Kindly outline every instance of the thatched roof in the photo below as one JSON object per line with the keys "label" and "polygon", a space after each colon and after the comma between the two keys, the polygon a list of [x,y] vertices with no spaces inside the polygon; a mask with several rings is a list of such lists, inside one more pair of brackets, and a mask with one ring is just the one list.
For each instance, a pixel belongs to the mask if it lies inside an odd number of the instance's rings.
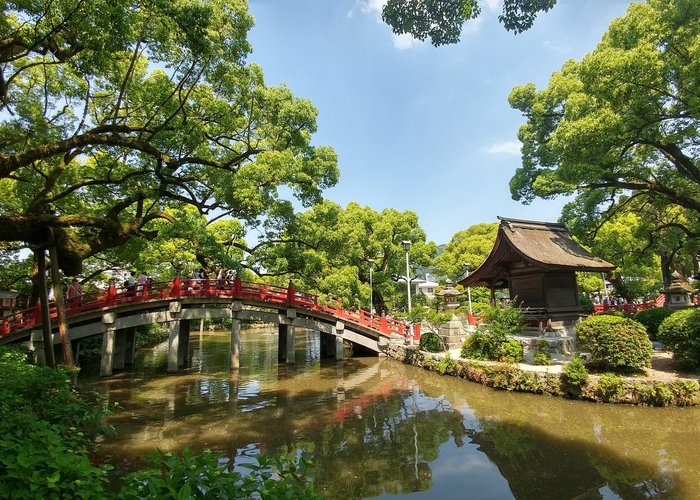
{"label": "thatched roof", "polygon": [[493,249],[483,264],[468,276],[458,282],[463,286],[487,286],[491,288],[505,287],[512,263],[520,263],[547,271],[581,271],[600,272],[612,270],[617,266],[594,256],[574,241],[565,225],[561,224],[513,219],[498,217],[501,222]]}

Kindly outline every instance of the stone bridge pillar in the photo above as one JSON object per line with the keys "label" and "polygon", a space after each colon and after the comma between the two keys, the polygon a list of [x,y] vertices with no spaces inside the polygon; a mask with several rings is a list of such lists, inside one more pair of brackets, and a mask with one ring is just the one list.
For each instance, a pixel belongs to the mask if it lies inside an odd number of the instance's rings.
{"label": "stone bridge pillar", "polygon": [[[286,364],[295,364],[295,328],[293,324],[288,324],[286,334]],[[296,310],[292,308],[286,310],[286,317],[292,322],[296,317]]]}
{"label": "stone bridge pillar", "polygon": [[167,371],[169,373],[176,373],[178,369],[182,346],[180,331],[180,316],[182,309],[182,304],[178,301],[174,301],[169,304],[170,329],[168,342]]}
{"label": "stone bridge pillar", "polygon": [[112,376],[114,365],[114,355],[116,331],[115,327],[116,317],[116,313],[112,312],[102,315],[102,322],[104,326],[100,372],[100,376]]}
{"label": "stone bridge pillar", "polygon": [[180,322],[179,343],[178,356],[178,367],[185,367],[189,366],[189,344],[191,325],[191,320],[187,320],[181,319]]}
{"label": "stone bridge pillar", "polygon": [[344,344],[342,335],[343,335],[345,327],[344,323],[339,320],[333,328],[333,334],[335,337],[335,360],[344,360]]}
{"label": "stone bridge pillar", "polygon": [[243,304],[239,301],[234,301],[231,305],[231,317],[232,321],[231,332],[230,357],[230,370],[236,370],[240,368],[240,345],[241,325],[241,321],[238,314],[243,310]]}
{"label": "stone bridge pillar", "polygon": [[285,323],[278,323],[278,362],[285,362],[287,358],[287,334],[289,325]]}

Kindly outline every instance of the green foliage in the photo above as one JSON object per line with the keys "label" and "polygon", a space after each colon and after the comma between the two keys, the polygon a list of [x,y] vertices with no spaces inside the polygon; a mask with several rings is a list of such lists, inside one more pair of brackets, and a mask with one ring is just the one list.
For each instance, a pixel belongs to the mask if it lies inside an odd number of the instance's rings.
{"label": "green foliage", "polygon": [[577,342],[579,349],[584,352],[590,352],[592,362],[608,369],[615,370],[634,370],[651,365],[652,347],[643,325],[632,320],[613,316],[598,315],[586,318],[576,327]]}
{"label": "green foliage", "polygon": [[506,341],[501,343],[498,350],[497,360],[502,362],[515,363],[519,362],[523,360],[523,347],[520,342],[512,338],[508,338]]}
{"label": "green foliage", "polygon": [[523,358],[523,347],[518,341],[512,338],[508,338],[505,334],[495,333],[482,325],[479,325],[476,330],[465,340],[461,350],[461,357],[470,359],[491,360],[507,362],[520,362]]}
{"label": "green foliage", "polygon": [[442,340],[438,334],[432,331],[427,331],[421,335],[420,340],[420,349],[424,351],[431,352],[441,352],[445,350]]}
{"label": "green foliage", "polygon": [[[481,13],[478,0],[457,0],[446,2],[435,2],[423,0],[388,0],[382,10],[382,18],[392,29],[395,34],[408,34],[422,41],[428,38],[434,46],[458,43],[464,24],[468,21],[477,18]],[[507,30],[520,33],[531,27],[537,15],[541,12],[546,12],[555,6],[557,0],[504,0],[503,5],[503,12],[497,17]]]}
{"label": "green foliage", "polygon": [[522,333],[524,322],[522,311],[518,308],[510,304],[506,304],[485,308],[483,313],[485,322],[489,330],[497,335],[516,335]]}
{"label": "green foliage", "polygon": [[536,365],[547,366],[551,365],[552,358],[550,353],[543,351],[537,351],[534,355],[534,364]]}
{"label": "green foliage", "polygon": [[[152,263],[159,272],[192,264],[210,250],[213,263],[232,262],[241,253],[230,248],[244,232],[241,223],[277,235],[293,216],[293,200],[307,207],[319,202],[322,191],[338,182],[337,156],[331,148],[313,144],[317,111],[309,100],[295,97],[286,86],[267,87],[260,66],[245,62],[251,48],[246,36],[254,22],[245,0],[134,2],[122,0],[4,2],[0,33],[8,48],[0,56],[7,79],[2,90],[0,129],[4,151],[0,158],[0,210],[1,240],[25,245],[45,240],[49,227],[56,231],[60,267],[68,274],[78,273],[85,258],[128,244],[131,260]],[[218,229],[206,221],[214,210],[217,218],[228,217],[239,221]],[[173,241],[153,240],[173,222]],[[153,245],[132,241],[140,236],[153,241]]]}
{"label": "green foliage", "polygon": [[589,314],[594,311],[594,305],[592,299],[588,295],[584,293],[579,293],[579,303],[583,312]]}
{"label": "green foliage", "polygon": [[619,310],[613,309],[609,309],[601,313],[597,316],[611,316],[621,318],[626,318],[627,316],[624,312]]}
{"label": "green foliage", "polygon": [[[463,275],[466,270],[466,264],[469,263],[470,269],[473,270],[480,266],[489,254],[495,242],[498,229],[498,223],[483,223],[474,225],[465,230],[456,232],[436,260],[437,272],[454,280]],[[481,294],[472,289],[472,302],[478,302],[482,298]],[[489,296],[487,292],[484,297],[488,303]]]}
{"label": "green foliage", "polygon": [[674,358],[689,364],[694,368],[700,368],[700,308],[695,307],[678,311],[663,320],[658,331],[658,338],[665,346],[672,350],[674,354]]}
{"label": "green foliage", "polygon": [[596,390],[599,395],[599,398],[603,401],[615,401],[621,397],[625,392],[623,385],[623,380],[615,374],[605,373],[600,376],[596,384]]}
{"label": "green foliage", "polygon": [[[283,243],[261,247],[256,256],[255,265],[269,273],[281,275],[280,284],[286,285],[290,275],[295,277],[295,284],[301,289],[322,294],[331,299],[343,299],[343,306],[369,309],[370,291],[370,259],[374,259],[372,266],[373,300],[378,311],[388,306],[393,309],[407,306],[406,284],[396,281],[406,274],[405,253],[400,241],[407,240],[412,242],[409,252],[411,265],[430,266],[438,250],[434,242],[427,242],[424,230],[420,227],[416,213],[388,208],[379,212],[351,201],[344,209],[331,201],[325,200],[291,219],[282,234]],[[417,319],[422,313],[422,308],[416,307]],[[416,305],[422,296],[413,297]]]}
{"label": "green foliage", "polygon": [[102,424],[102,419],[108,412],[100,399],[89,400],[80,395],[71,384],[69,373],[61,369],[53,369],[27,364],[26,353],[19,349],[9,349],[2,347],[0,351],[0,442],[0,489],[10,498],[74,498],[97,499],[105,497],[103,489],[106,482],[105,470],[93,466],[89,461],[88,452],[96,436],[111,430]]}
{"label": "green foliage", "polygon": [[645,309],[635,313],[634,320],[644,325],[651,340],[656,340],[660,324],[669,316],[673,314],[676,310],[666,307],[657,307],[653,308]]}
{"label": "green foliage", "polygon": [[536,198],[550,199],[560,195],[574,196],[574,200],[565,207],[562,218],[577,236],[597,235],[591,249],[597,254],[623,268],[614,283],[620,293],[627,297],[651,291],[653,283],[659,284],[659,266],[652,265],[662,255],[661,267],[668,282],[671,256],[678,251],[679,260],[685,260],[697,250],[700,221],[700,177],[698,173],[700,136],[695,127],[687,124],[698,120],[698,109],[694,96],[700,95],[700,82],[696,77],[700,54],[696,48],[700,42],[700,4],[695,0],[649,0],[645,2],[632,2],[624,17],[614,20],[594,51],[578,61],[569,60],[552,75],[546,88],[538,90],[533,83],[514,88],[509,97],[511,106],[521,111],[527,120],[517,134],[523,145],[522,165],[509,182],[514,199],[530,202]]}
{"label": "green foliage", "polygon": [[566,393],[571,396],[578,397],[582,389],[588,383],[588,373],[583,363],[578,355],[574,355],[571,361],[564,366],[562,372],[562,382]]}
{"label": "green foliage", "polygon": [[241,465],[249,470],[245,473],[229,470],[217,460],[217,456],[208,451],[193,456],[186,447],[181,456],[173,453],[154,452],[150,459],[151,469],[128,474],[122,489],[116,497],[121,500],[131,500],[173,498],[177,499],[200,498],[286,498],[319,499],[324,497],[314,492],[312,483],[308,477],[312,462],[302,457],[298,459],[290,459],[285,457],[269,458],[263,455],[255,457],[256,462]]}

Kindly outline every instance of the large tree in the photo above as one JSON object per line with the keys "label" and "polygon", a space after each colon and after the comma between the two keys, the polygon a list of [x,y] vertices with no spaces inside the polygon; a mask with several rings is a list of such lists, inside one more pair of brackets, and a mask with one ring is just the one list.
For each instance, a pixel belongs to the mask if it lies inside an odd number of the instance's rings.
{"label": "large tree", "polygon": [[510,182],[513,198],[527,203],[538,197],[548,199],[560,195],[572,195],[576,197],[565,210],[565,219],[579,236],[594,235],[600,226],[620,213],[643,210],[656,225],[648,231],[650,249],[660,241],[679,235],[691,246],[700,236],[700,137],[698,133],[700,110],[700,4],[695,0],[650,0],[645,3],[633,3],[625,16],[613,21],[597,48],[580,62],[569,61],[551,77],[548,87],[538,91],[533,84],[516,87],[509,97],[512,106],[523,112],[527,120],[518,133],[522,144],[522,164]]}
{"label": "large tree", "polygon": [[464,275],[468,264],[470,270],[474,270],[482,264],[493,248],[499,227],[499,223],[480,223],[454,234],[449,243],[444,247],[443,251],[438,257],[436,262],[438,272],[454,280]]}
{"label": "large tree", "polygon": [[[382,18],[392,29],[397,34],[410,34],[415,38],[422,41],[428,38],[434,46],[458,43],[465,23],[478,17],[481,13],[479,2],[475,0],[388,0],[382,10]],[[499,16],[499,20],[507,30],[519,33],[530,28],[539,13],[548,11],[556,5],[556,0],[503,0],[503,11]]]}
{"label": "large tree", "polygon": [[335,153],[330,148],[310,145],[311,134],[316,131],[316,110],[308,100],[296,98],[286,87],[266,87],[260,67],[244,63],[250,47],[245,37],[253,22],[244,0],[131,2],[124,0],[42,0],[5,2],[0,22],[0,192],[0,240],[38,246],[57,244],[61,266],[69,275],[78,272],[84,259],[120,245],[135,237],[154,238],[162,227],[155,220],[173,220],[172,213],[190,206],[203,216],[234,217],[253,225],[270,212],[287,210],[290,205],[277,189],[283,187],[307,206],[319,201],[321,190],[337,182],[338,172]]}
{"label": "large tree", "polygon": [[[296,217],[286,228],[275,245],[262,245],[254,249],[246,249],[250,256],[245,265],[253,269],[262,276],[277,277],[284,283],[291,278],[301,288],[318,292],[333,298],[341,298],[348,305],[368,307],[370,294],[369,281],[370,264],[373,270],[373,298],[377,310],[384,310],[386,301],[397,293],[396,283],[406,274],[405,257],[402,241],[411,241],[410,254],[410,263],[412,267],[429,266],[438,250],[434,242],[426,242],[425,233],[418,223],[418,218],[415,212],[386,209],[380,212],[353,202],[344,209],[331,201],[325,201]],[[405,291],[405,285],[398,287],[399,292]],[[412,270],[411,279],[416,277]]]}

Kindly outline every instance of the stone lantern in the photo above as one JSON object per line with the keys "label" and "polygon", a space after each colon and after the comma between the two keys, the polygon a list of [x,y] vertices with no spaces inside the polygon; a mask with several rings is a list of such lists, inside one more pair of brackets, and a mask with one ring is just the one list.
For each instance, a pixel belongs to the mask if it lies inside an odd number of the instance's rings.
{"label": "stone lantern", "polygon": [[450,279],[447,279],[445,283],[445,288],[435,294],[443,299],[443,306],[442,306],[444,310],[455,309],[459,307],[458,297],[464,293],[454,288],[453,283]]}
{"label": "stone lantern", "polygon": [[11,315],[16,305],[17,298],[19,294],[17,292],[7,291],[0,291],[0,317],[5,317]]}
{"label": "stone lantern", "polygon": [[676,270],[672,275],[673,281],[670,285],[662,291],[665,299],[664,304],[665,307],[676,308],[684,308],[692,306],[691,296],[695,291],[688,283],[683,280],[680,274]]}

